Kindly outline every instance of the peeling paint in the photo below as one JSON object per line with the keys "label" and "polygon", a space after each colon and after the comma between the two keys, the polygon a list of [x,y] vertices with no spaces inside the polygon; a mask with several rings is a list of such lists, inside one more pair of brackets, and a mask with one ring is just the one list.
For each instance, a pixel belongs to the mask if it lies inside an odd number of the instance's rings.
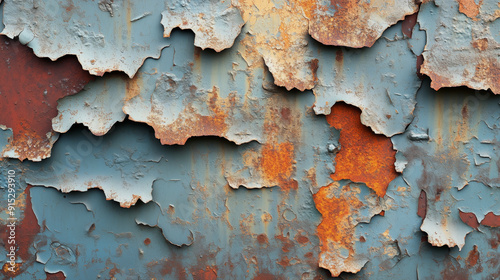
{"label": "peeling paint", "polygon": [[427,75],[432,79],[431,87],[436,90],[445,87],[466,86],[473,89],[481,90],[490,89],[496,94],[500,93],[499,85],[500,69],[498,58],[500,51],[497,34],[500,29],[496,23],[500,13],[497,1],[480,1],[478,5],[473,1],[463,0],[459,1],[429,1],[423,4],[418,19],[420,26],[427,31],[427,44],[423,54],[424,62],[421,69],[422,73]]}
{"label": "peeling paint", "polygon": [[0,36],[0,52],[3,58],[0,64],[0,75],[2,79],[0,86],[0,103],[5,105],[0,115],[0,124],[12,131],[12,137],[8,137],[8,144],[2,146],[2,157],[17,158],[21,160],[27,159],[39,161],[50,156],[50,152],[53,144],[57,138],[57,134],[51,129],[51,119],[57,114],[56,101],[62,97],[75,94],[82,89],[84,85],[93,78],[81,69],[75,59],[70,57],[62,59],[55,64],[45,59],[38,59],[28,48],[23,46],[17,41]]}
{"label": "peeling paint", "polygon": [[330,279],[494,279],[500,278],[499,149],[499,96],[495,96],[499,6],[495,1],[366,2],[340,1],[190,1],[133,3],[129,1],[10,1],[0,4],[2,59],[0,97],[4,109],[0,119],[0,197],[6,201],[11,193],[5,172],[16,169],[17,260],[12,272],[8,270],[9,205],[0,202],[0,260],[4,279]]}
{"label": "peeling paint", "polygon": [[207,0],[194,2],[178,1],[170,3],[166,11],[162,12],[162,18],[161,23],[164,27],[164,37],[170,37],[171,30],[177,27],[184,29],[190,29],[196,34],[195,38],[194,45],[203,49],[210,48],[219,52],[232,46],[235,39],[239,34],[244,22],[241,16],[241,12],[229,1]]}
{"label": "peeling paint", "polygon": [[[129,77],[133,77],[146,58],[151,57],[159,58],[161,49],[169,45],[168,40],[162,37],[163,31],[160,24],[160,14],[164,7],[163,3],[156,1],[152,1],[145,5],[131,1],[112,1],[112,4],[105,5],[91,1],[77,1],[67,0],[63,1],[13,0],[4,3],[3,22],[6,26],[1,33],[11,38],[29,36],[24,42],[40,57],[47,57],[54,60],[66,55],[76,55],[83,68],[94,75],[102,75],[107,72],[116,71],[124,71]],[[151,15],[140,20],[132,21],[135,17],[145,13],[151,13]],[[107,11],[102,11],[102,6]]]}

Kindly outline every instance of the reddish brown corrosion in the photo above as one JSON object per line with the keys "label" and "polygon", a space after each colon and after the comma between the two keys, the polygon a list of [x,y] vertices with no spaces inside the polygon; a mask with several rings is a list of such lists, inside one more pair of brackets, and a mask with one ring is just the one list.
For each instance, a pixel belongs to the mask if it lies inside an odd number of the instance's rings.
{"label": "reddish brown corrosion", "polygon": [[478,20],[476,18],[479,14],[481,5],[482,5],[483,0],[479,1],[479,5],[478,3],[477,5],[475,0],[457,0],[459,4],[459,11],[464,14],[468,17],[474,20]]}
{"label": "reddish brown corrosion", "polygon": [[251,280],[280,280],[285,279],[281,276],[277,276],[270,273],[260,273]]}
{"label": "reddish brown corrosion", "polygon": [[402,30],[403,34],[410,38],[412,38],[413,29],[416,24],[418,16],[418,12],[415,13],[410,15],[407,15],[403,21],[402,22]]}
{"label": "reddish brown corrosion", "polygon": [[466,224],[475,229],[476,229],[479,227],[479,223],[477,220],[476,216],[472,213],[463,212],[459,210],[459,215],[462,221]]}
{"label": "reddish brown corrosion", "polygon": [[196,280],[216,280],[217,278],[217,268],[215,267],[208,267],[208,266],[204,269],[200,269],[200,270],[193,273],[193,279]]}
{"label": "reddish brown corrosion", "polygon": [[[354,228],[353,221],[351,218],[351,213],[362,207],[363,203],[356,197],[345,194],[339,197],[333,196],[332,189],[338,187],[332,183],[331,185],[323,187],[315,194],[312,196],[316,207],[322,216],[322,220],[317,228],[317,232],[320,242],[320,246],[322,254],[328,253],[329,255],[332,250],[332,244],[338,244],[349,252],[349,257],[345,260],[346,266],[350,266],[347,264],[352,261],[351,257],[355,254],[352,240],[354,239]],[[348,185],[344,187],[344,191],[349,192],[350,186]],[[320,266],[325,267],[320,261]],[[332,276],[339,276],[332,273]]]}
{"label": "reddish brown corrosion", "polygon": [[4,104],[0,113],[0,123],[13,130],[13,140],[6,149],[13,150],[19,155],[19,159],[42,159],[50,156],[51,143],[46,134],[52,131],[52,120],[57,114],[57,100],[65,96],[75,94],[81,90],[92,78],[88,73],[82,70],[80,65],[75,57],[63,57],[56,62],[36,57],[28,47],[22,45],[17,41],[8,39],[4,36],[0,36],[0,56],[4,58],[0,62],[0,76],[3,80],[0,84],[0,104]]}
{"label": "reddish brown corrosion", "polygon": [[470,251],[466,260],[466,264],[469,269],[477,264],[480,257],[480,253],[478,252],[477,247],[475,244],[473,247],[473,250]]}
{"label": "reddish brown corrosion", "polygon": [[394,150],[390,139],[382,135],[377,135],[361,123],[360,118],[361,111],[356,107],[342,103],[337,103],[332,107],[331,114],[327,116],[327,120],[330,125],[340,130],[340,138],[339,140],[341,148],[335,159],[336,162],[335,173],[331,176],[333,180],[337,180],[348,179],[354,182],[362,182],[375,191],[378,196],[383,197],[390,182],[396,178],[397,174],[394,167],[396,150]]}
{"label": "reddish brown corrosion", "polygon": [[486,50],[488,47],[488,39],[486,38],[482,38],[477,40],[476,40],[472,42],[472,44],[474,48],[479,50],[482,51]]}
{"label": "reddish brown corrosion", "polygon": [[[210,115],[200,115],[194,108],[190,107],[186,108],[182,114],[171,124],[167,125],[161,125],[161,120],[156,121],[151,117],[151,124],[155,130],[155,134],[162,144],[171,145],[175,144],[184,145],[189,138],[199,136],[217,136],[222,137],[225,135],[228,128],[226,121],[228,114],[227,110],[234,107],[236,102],[234,94],[225,99],[219,97],[219,88],[215,87],[208,93],[209,95],[208,106],[209,104]],[[196,87],[191,87],[191,91],[195,91]]]}
{"label": "reddish brown corrosion", "polygon": [[[361,203],[354,198],[350,201],[344,198],[331,197],[328,187],[323,187],[313,196],[316,207],[321,214],[323,219],[317,229],[320,240],[322,240],[323,247],[328,243],[326,239],[330,239],[336,242],[347,242],[352,238],[346,238],[351,236],[350,232],[346,231],[346,224],[350,213],[351,205],[356,205]],[[324,247],[321,251],[328,251],[328,247]]]}
{"label": "reddish brown corrosion", "polygon": [[145,246],[146,245],[149,245],[151,242],[150,238],[146,238],[144,241]]}
{"label": "reddish brown corrosion", "polygon": [[289,180],[294,170],[294,146],[290,143],[281,143],[276,145],[265,145],[262,150],[262,157],[260,162],[265,178],[270,181],[275,182],[282,188],[287,189],[291,188],[296,189],[297,185],[293,180]]}
{"label": "reddish brown corrosion", "polygon": [[65,277],[63,272],[51,273],[46,272],[46,280],[64,280],[67,278]]}
{"label": "reddish brown corrosion", "polygon": [[[16,226],[16,245],[17,250],[16,255],[23,260],[22,264],[18,265],[14,273],[8,271],[6,265],[3,266],[2,273],[7,277],[14,277],[18,275],[31,265],[34,260],[34,256],[29,251],[36,236],[40,231],[37,219],[33,211],[31,202],[30,191],[32,186],[28,185],[24,191],[23,195],[25,202],[23,209],[24,216],[20,222]],[[5,245],[8,244],[9,228],[5,225],[1,225],[0,228],[1,237]],[[18,196],[19,200],[21,200],[21,196]]]}
{"label": "reddish brown corrosion", "polygon": [[481,224],[486,226],[493,227],[500,227],[500,215],[496,215],[492,212],[487,213],[484,218],[481,222]]}
{"label": "reddish brown corrosion", "polygon": [[418,206],[417,215],[422,218],[424,218],[426,217],[427,207],[427,195],[425,191],[423,190],[421,190],[421,191],[418,202]]}
{"label": "reddish brown corrosion", "polygon": [[309,21],[309,34],[315,39],[324,44],[329,45],[347,46],[357,48],[372,46],[381,35],[384,29],[404,18],[405,15],[412,14],[417,11],[418,6],[412,3],[406,7],[406,3],[397,4],[385,3],[374,1],[344,0],[332,0],[327,4],[317,0],[297,0],[298,4],[302,7]]}
{"label": "reddish brown corrosion", "polygon": [[257,237],[257,240],[259,244],[268,244],[268,238],[266,234],[264,232],[263,234],[259,234]]}

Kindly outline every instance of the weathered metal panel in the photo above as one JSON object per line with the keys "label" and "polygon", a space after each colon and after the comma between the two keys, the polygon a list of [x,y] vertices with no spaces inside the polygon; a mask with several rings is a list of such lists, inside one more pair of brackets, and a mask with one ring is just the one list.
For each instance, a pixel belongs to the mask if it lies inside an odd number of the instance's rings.
{"label": "weathered metal panel", "polygon": [[496,95],[498,52],[498,2],[492,1],[371,1],[193,1],[24,1],[8,0],[0,5],[1,30],[0,43],[0,148],[2,152],[0,186],[0,258],[4,279],[457,279],[500,279],[500,193],[499,116],[500,97]]}

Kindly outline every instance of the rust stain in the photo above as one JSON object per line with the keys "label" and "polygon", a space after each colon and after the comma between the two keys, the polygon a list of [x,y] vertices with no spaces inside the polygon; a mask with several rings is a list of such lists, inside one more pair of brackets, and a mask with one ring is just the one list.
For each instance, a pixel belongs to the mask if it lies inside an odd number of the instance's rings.
{"label": "rust stain", "polygon": [[427,195],[425,191],[423,190],[421,190],[421,191],[418,202],[418,206],[417,215],[422,218],[424,218],[426,217],[427,207]]}
{"label": "rust stain", "polygon": [[202,115],[197,112],[195,108],[191,107],[186,108],[182,114],[173,123],[166,125],[161,125],[162,120],[156,120],[156,116],[150,116],[151,125],[155,128],[155,136],[160,140],[162,144],[171,145],[175,144],[184,145],[189,138],[199,136],[223,136],[226,134],[228,127],[226,120],[228,114],[227,110],[234,107],[235,99],[234,95],[230,95],[228,99],[219,98],[219,90],[215,85],[209,93],[208,108],[210,111],[210,115]]}
{"label": "rust stain", "polygon": [[150,238],[146,238],[144,241],[145,246],[146,245],[150,245],[151,243],[151,242]]}
{"label": "rust stain", "polygon": [[409,15],[405,16],[405,18],[402,23],[402,30],[403,34],[410,38],[412,38],[413,29],[417,22],[418,14],[418,10],[416,13]]}
{"label": "rust stain", "polygon": [[382,34],[384,30],[398,21],[404,19],[404,16],[414,14],[418,9],[418,5],[413,1],[403,1],[406,3],[401,3],[397,1],[391,1],[387,2],[377,1],[341,0],[331,0],[325,3],[317,0],[295,0],[303,9],[309,21],[309,34],[315,39],[324,44],[329,45],[346,46],[356,48],[371,47]]}
{"label": "rust stain", "polygon": [[480,0],[478,4],[476,4],[475,0],[456,0],[459,4],[459,11],[464,14],[468,17],[474,20],[477,20],[477,16],[479,15],[481,4],[482,6],[483,0]]}
{"label": "rust stain", "polygon": [[462,221],[471,227],[475,229],[476,229],[481,225],[492,227],[500,227],[500,215],[496,215],[492,212],[487,213],[484,217],[482,221],[479,222],[475,214],[467,212],[463,212],[459,210],[459,214]]}
{"label": "rust stain", "polygon": [[331,177],[334,180],[348,179],[354,182],[362,182],[375,191],[378,196],[383,197],[385,194],[389,183],[397,177],[394,165],[396,152],[393,148],[391,140],[384,136],[373,133],[371,129],[363,125],[360,120],[361,111],[356,107],[342,103],[337,103],[332,107],[331,114],[327,116],[328,123],[333,127],[340,130],[340,137],[339,141],[341,148],[335,159],[336,163],[335,172]]}
{"label": "rust stain", "polygon": [[466,266],[469,268],[474,267],[478,262],[480,257],[480,253],[479,253],[476,245],[474,245],[473,248],[474,249],[470,251],[466,260]]}
{"label": "rust stain", "polygon": [[198,271],[192,273],[193,277],[193,280],[216,280],[217,278],[217,268],[215,267],[211,267],[207,266],[205,269],[201,269]]}
{"label": "rust stain", "polygon": [[466,224],[475,229],[477,229],[479,226],[479,222],[477,221],[477,217],[472,213],[463,212],[459,210],[459,215],[462,221]]}
{"label": "rust stain", "polygon": [[283,280],[284,278],[282,276],[276,275],[266,272],[259,274],[253,278],[251,279],[254,280]]}
{"label": "rust stain", "polygon": [[285,253],[290,252],[295,246],[295,245],[287,236],[283,235],[277,235],[276,234],[275,239],[280,241],[282,244],[282,251]]}
{"label": "rust stain", "polygon": [[259,234],[257,237],[257,240],[259,244],[267,244],[269,243],[267,235],[264,232],[263,234]]}
{"label": "rust stain", "polygon": [[[28,185],[24,191],[24,198],[25,200],[23,209],[24,217],[16,226],[16,246],[17,250],[16,254],[18,258],[23,259],[22,263],[18,263],[14,272],[7,270],[5,265],[3,266],[2,273],[7,277],[15,277],[31,266],[34,261],[34,255],[30,253],[30,249],[36,236],[40,231],[37,219],[33,211],[31,202],[30,191],[32,186]],[[8,244],[8,229],[7,225],[1,225],[0,228],[1,238],[5,244]],[[18,197],[19,200],[22,197]]]}
{"label": "rust stain", "polygon": [[[342,193],[339,197],[333,195],[334,189],[338,187],[336,184],[331,184],[321,188],[313,197],[314,202],[317,209],[322,215],[322,220],[317,229],[317,234],[319,238],[321,251],[319,263],[320,267],[329,269],[333,277],[337,277],[342,271],[356,273],[362,268],[355,256],[354,245],[354,231],[355,221],[351,218],[352,213],[361,208],[364,204],[350,193],[350,185],[343,186]],[[340,256],[339,252],[346,250],[349,253]]]}
{"label": "rust stain", "polygon": [[488,39],[486,38],[480,38],[482,39],[478,39],[472,42],[472,44],[474,48],[479,50],[482,51],[486,50],[488,47]]}
{"label": "rust stain", "polygon": [[65,277],[63,272],[51,273],[46,272],[46,280],[64,280],[67,278]]}
{"label": "rust stain", "polygon": [[267,144],[262,148],[260,164],[265,178],[269,181],[276,182],[281,188],[288,189],[295,189],[299,186],[290,179],[290,178],[294,171],[294,146],[290,143],[282,143],[274,145]]}
{"label": "rust stain", "polygon": [[444,262],[445,262],[445,267],[443,271],[441,272],[442,278],[442,279],[449,280],[468,280],[469,278],[469,274],[467,269],[463,267],[461,267],[457,262],[453,262],[449,259],[451,258],[446,258]]}
{"label": "rust stain", "polygon": [[0,123],[13,130],[13,138],[3,152],[9,151],[15,153],[20,160],[28,159],[33,160],[39,160],[49,157],[52,143],[47,134],[52,132],[52,120],[57,114],[57,100],[65,96],[75,94],[81,90],[92,78],[87,72],[82,70],[80,65],[75,57],[63,57],[56,62],[36,57],[28,47],[21,45],[18,41],[9,39],[4,36],[0,36],[0,56],[4,58],[0,62],[0,75],[2,79],[0,86],[0,104],[5,105],[0,113]]}

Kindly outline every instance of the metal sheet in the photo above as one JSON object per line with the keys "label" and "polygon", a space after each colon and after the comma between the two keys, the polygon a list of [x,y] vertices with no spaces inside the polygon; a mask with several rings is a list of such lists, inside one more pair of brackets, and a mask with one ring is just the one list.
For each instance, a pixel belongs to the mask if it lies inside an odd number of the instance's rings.
{"label": "metal sheet", "polygon": [[435,89],[446,87],[466,86],[470,88],[479,90],[490,89],[496,94],[500,94],[500,67],[499,60],[500,52],[499,41],[500,23],[497,19],[500,15],[500,9],[497,1],[491,0],[482,1],[477,4],[473,1],[462,0],[458,1],[443,1],[439,0],[423,3],[419,15],[420,26],[427,31],[427,43],[421,72],[432,78],[431,86]]}
{"label": "metal sheet", "polygon": [[[3,117],[0,112],[0,171],[0,209],[0,257],[3,278],[22,279],[245,279],[498,279],[500,275],[499,151],[498,147],[500,98],[489,91],[477,91],[464,87],[433,90],[439,80],[428,69],[440,63],[457,66],[460,84],[475,88],[490,88],[495,76],[481,67],[483,58],[495,60],[498,4],[491,1],[426,2],[417,16],[418,3],[407,1],[393,2],[216,1],[138,2],[103,1],[50,1],[4,1],[0,7],[8,36],[20,36],[0,47],[5,74],[0,76]],[[52,61],[35,57],[29,47],[38,55],[55,59],[66,54],[76,54],[84,68],[99,76],[93,80],[72,57]],[[471,83],[462,69],[474,69],[482,75]],[[467,39],[486,33],[489,41]],[[25,153],[4,152],[14,145]],[[16,244],[9,244],[14,231]],[[355,47],[326,46],[321,43]],[[126,73],[103,73],[118,70]]]}
{"label": "metal sheet", "polygon": [[17,41],[1,36],[0,41],[0,75],[2,79],[0,86],[0,102],[3,106],[0,115],[0,125],[11,130],[13,134],[8,140],[8,145],[2,145],[1,157],[18,158],[22,160],[26,159],[39,161],[50,156],[51,147],[57,138],[57,133],[52,132],[51,119],[57,115],[57,99],[74,94],[81,90],[92,78],[89,74],[82,70],[74,57],[69,57],[62,59],[55,64],[46,59],[38,59],[29,48],[23,46]]}
{"label": "metal sheet", "polygon": [[170,37],[171,30],[177,27],[184,29],[190,29],[196,34],[195,38],[194,45],[203,49],[210,48],[219,52],[232,46],[235,39],[239,34],[244,23],[240,10],[233,6],[232,1],[204,0],[198,1],[174,1],[166,6],[166,11],[162,12],[162,18],[161,22],[164,27],[164,37]]}
{"label": "metal sheet", "polygon": [[146,58],[151,57],[159,58],[161,49],[169,45],[169,40],[162,37],[163,31],[160,22],[161,14],[165,7],[162,1],[150,1],[146,3],[130,1],[77,1],[67,0],[63,1],[13,0],[4,3],[4,12],[3,21],[6,28],[1,32],[11,38],[18,36],[26,44],[40,57],[47,57],[54,60],[66,55],[76,55],[83,68],[92,74],[99,75],[116,70],[125,72],[129,77],[133,77]]}

